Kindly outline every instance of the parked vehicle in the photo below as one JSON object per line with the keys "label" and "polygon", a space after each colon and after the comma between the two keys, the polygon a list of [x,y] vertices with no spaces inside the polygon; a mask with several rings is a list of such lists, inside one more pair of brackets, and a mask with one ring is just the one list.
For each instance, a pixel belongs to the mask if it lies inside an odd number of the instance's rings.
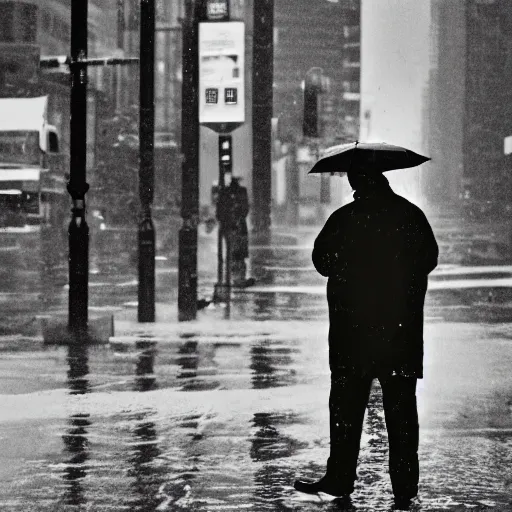
{"label": "parked vehicle", "polygon": [[39,246],[40,233],[50,234],[53,241],[49,246],[62,247],[66,235],[69,216],[70,200],[66,189],[68,156],[61,152],[58,133],[55,127],[47,123],[46,115],[47,107],[47,96],[28,98],[0,98],[0,105],[0,181],[0,248],[3,252],[25,248],[22,252],[26,254],[26,245]]}

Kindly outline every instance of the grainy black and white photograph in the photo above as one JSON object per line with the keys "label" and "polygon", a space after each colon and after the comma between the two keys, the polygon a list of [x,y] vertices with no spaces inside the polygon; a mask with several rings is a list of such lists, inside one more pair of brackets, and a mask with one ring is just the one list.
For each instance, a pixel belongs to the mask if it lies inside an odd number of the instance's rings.
{"label": "grainy black and white photograph", "polygon": [[5,512],[271,512],[512,511],[512,0],[0,0],[0,511]]}

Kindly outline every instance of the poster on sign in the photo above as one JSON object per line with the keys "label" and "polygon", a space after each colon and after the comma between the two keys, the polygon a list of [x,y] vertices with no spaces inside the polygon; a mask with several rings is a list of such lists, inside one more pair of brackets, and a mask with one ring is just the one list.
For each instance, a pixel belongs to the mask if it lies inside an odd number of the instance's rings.
{"label": "poster on sign", "polygon": [[244,65],[245,37],[244,22],[203,22],[199,26],[199,123],[207,125],[221,123],[231,123],[242,124],[245,120]]}

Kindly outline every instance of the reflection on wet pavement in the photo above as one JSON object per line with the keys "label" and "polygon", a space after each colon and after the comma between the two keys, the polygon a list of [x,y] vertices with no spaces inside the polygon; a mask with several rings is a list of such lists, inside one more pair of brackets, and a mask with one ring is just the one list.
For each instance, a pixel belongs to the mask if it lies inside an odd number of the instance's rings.
{"label": "reflection on wet pavement", "polygon": [[[314,230],[298,236],[294,244],[272,247],[250,246],[250,273],[256,278],[256,286],[267,288],[265,294],[255,294],[248,291],[235,291],[232,318],[307,320],[327,319],[324,292],[325,280],[317,274],[311,264],[311,249],[315,234]],[[65,252],[56,260],[15,266],[20,257],[4,262],[6,255],[0,255],[0,301],[4,317],[0,319],[0,334],[21,333],[34,336],[38,330],[37,314],[46,314],[67,309],[67,270]],[[489,321],[500,322],[512,320],[512,286],[506,285],[489,288],[435,289],[435,285],[456,278],[465,267],[455,267],[431,276],[432,285],[426,300],[426,316],[453,321]],[[125,255],[133,249],[129,245],[118,253],[112,250],[102,256],[95,247],[91,248],[91,257],[99,266],[99,273],[90,275],[89,299],[92,309],[119,308],[135,300],[137,283],[136,266]],[[200,237],[199,296],[206,298],[211,297],[216,279],[215,235],[207,238]],[[159,302],[173,304],[177,297],[177,271],[170,258],[165,258],[157,264],[156,291]],[[487,266],[480,274],[471,266],[463,279],[511,279],[512,267],[501,265],[494,270]],[[318,290],[306,299],[296,292],[300,288],[306,291],[311,288]],[[268,287],[281,291],[270,292]]]}
{"label": "reflection on wet pavement", "polygon": [[283,459],[291,457],[299,449],[308,446],[301,444],[295,439],[282,433],[279,429],[280,424],[294,424],[298,418],[295,414],[285,415],[266,413],[255,413],[252,422],[256,430],[251,439],[250,456],[255,466],[254,477],[255,490],[253,503],[258,510],[273,510],[280,511],[291,510],[284,502],[289,494],[289,487],[295,476],[294,468]]}
{"label": "reflection on wet pavement", "polygon": [[[123,510],[145,512],[176,510],[200,512],[237,510],[296,512],[348,510],[347,503],[322,496],[304,496],[292,490],[295,477],[318,478],[323,474],[329,449],[328,414],[327,313],[324,296],[277,292],[261,294],[238,293],[229,329],[202,329],[201,324],[172,332],[159,331],[114,338],[108,346],[43,347],[38,339],[10,335],[0,339],[0,510],[42,512]],[[490,303],[487,290],[430,292],[427,304],[425,379],[417,386],[420,411],[420,489],[423,511],[512,510],[512,419],[511,324],[487,322],[510,322],[512,298],[510,290],[496,290]],[[388,451],[380,385],[375,381],[365,421],[353,510],[390,511],[392,496],[387,464]],[[325,282],[312,271],[309,250],[251,248],[255,276],[263,286],[319,286]],[[14,290],[28,275],[27,271],[7,277],[5,294],[0,296],[7,312],[62,307],[67,293],[51,276],[43,294],[27,286]],[[133,268],[121,272],[113,264],[111,273],[94,276],[91,303],[98,308],[134,299]],[[162,272],[158,278],[160,301],[169,302],[174,299],[176,273]],[[216,275],[206,268],[200,278],[206,288],[211,288]],[[485,326],[475,322],[485,317]]]}
{"label": "reflection on wet pavement", "polygon": [[133,439],[132,448],[129,460],[131,467],[126,475],[133,480],[131,485],[133,497],[130,503],[131,510],[138,512],[143,512],[152,510],[156,510],[163,500],[163,496],[159,494],[159,490],[162,484],[165,480],[165,474],[162,467],[158,465],[157,460],[160,454],[158,443],[158,438],[155,424],[151,421],[150,417],[147,413],[143,413],[136,418],[133,430]]}
{"label": "reflection on wet pavement", "polygon": [[[348,510],[346,503],[323,496],[305,496],[295,492],[292,487],[295,477],[317,478],[323,474],[328,450],[327,398],[329,377],[317,325],[303,326],[303,336],[291,335],[289,339],[263,330],[225,337],[191,332],[159,341],[150,337],[118,340],[105,347],[45,347],[27,342],[19,344],[17,364],[21,361],[20,354],[41,358],[40,375],[31,376],[43,385],[40,392],[12,396],[19,409],[13,410],[5,396],[0,396],[1,404],[12,420],[0,422],[0,509],[25,512],[28,499],[39,512],[66,510],[130,510],[142,512],[161,510],[238,510],[273,511]],[[512,465],[512,419],[504,415],[484,429],[478,421],[480,404],[511,403],[512,379],[508,376],[511,356],[503,357],[508,340],[495,340],[495,331],[465,329],[460,332],[438,323],[430,328],[434,341],[426,367],[427,379],[419,388],[420,424],[421,510],[508,510],[512,488],[509,470]],[[380,385],[375,380],[365,421],[356,487],[351,509],[379,511],[390,510],[392,496],[387,464],[388,451]],[[442,366],[432,366],[439,349],[456,372],[462,371],[452,360],[471,338],[487,337],[495,351],[484,363],[480,355],[488,351],[472,341],[473,353],[467,353],[467,379],[479,365],[481,377],[493,375],[501,379],[499,387],[488,378],[483,386],[472,389],[459,374],[459,388],[438,396],[450,380]],[[39,409],[32,420],[23,420],[23,408]],[[10,471],[4,469],[9,459],[18,461]],[[443,343],[447,336],[451,337],[451,354]],[[54,384],[62,378],[65,393]],[[22,432],[23,442],[14,435]]]}
{"label": "reflection on wet pavement", "polygon": [[69,368],[67,372],[68,378],[68,385],[70,394],[82,394],[90,392],[88,377],[89,372],[88,361],[89,346],[80,344],[70,344],[68,348],[67,360]]}
{"label": "reflection on wet pavement", "polygon": [[181,389],[185,391],[195,391],[213,389],[217,388],[220,384],[213,378],[217,373],[217,367],[213,361],[214,347],[202,347],[199,351],[199,343],[195,340],[186,340],[178,349],[178,356],[176,361],[180,369],[176,378],[181,379]]}
{"label": "reflection on wet pavement", "polygon": [[136,361],[134,390],[142,392],[152,390],[157,388],[156,378],[154,374],[154,365],[156,349],[156,342],[149,340],[137,340],[135,344],[135,348],[140,351]]}
{"label": "reflection on wet pavement", "polygon": [[[79,506],[87,504],[84,488],[84,481],[89,470],[88,463],[90,456],[90,445],[88,437],[88,433],[92,424],[90,414],[77,413],[72,415],[67,419],[68,426],[62,436],[64,452],[70,456],[63,464],[62,476],[64,481],[64,493],[63,502],[67,505]],[[82,395],[90,392],[88,376],[89,372],[88,359],[89,346],[78,344],[68,345],[67,361],[68,365],[67,378],[69,393],[73,395]]]}
{"label": "reflection on wet pavement", "polygon": [[[162,504],[164,497],[158,492],[165,479],[165,470],[158,462],[158,458],[161,454],[159,447],[159,441],[155,424],[152,420],[153,411],[144,411],[132,417],[132,424],[133,440],[130,444],[131,448],[129,459],[131,466],[126,476],[133,478],[131,484],[133,497],[130,501],[130,510],[137,512],[143,512],[155,510]],[[156,343],[150,340],[136,340],[135,347],[139,352],[136,360],[134,390],[140,392],[147,392],[157,388],[156,378],[154,374],[154,365],[156,350]]]}
{"label": "reflection on wet pavement", "polygon": [[65,484],[64,502],[69,505],[79,505],[86,504],[86,498],[84,494],[83,481],[87,475],[88,468],[87,463],[89,456],[89,442],[87,436],[91,423],[87,414],[77,414],[71,416],[68,421],[69,426],[62,438],[65,450],[69,455],[69,459],[64,464],[63,473],[63,477]]}
{"label": "reflection on wet pavement", "polygon": [[251,363],[249,367],[253,371],[252,378],[252,384],[255,389],[263,389],[273,387],[290,385],[294,385],[294,372],[289,369],[292,365],[293,361],[291,355],[293,351],[290,347],[282,346],[274,346],[270,338],[252,346],[250,350]]}

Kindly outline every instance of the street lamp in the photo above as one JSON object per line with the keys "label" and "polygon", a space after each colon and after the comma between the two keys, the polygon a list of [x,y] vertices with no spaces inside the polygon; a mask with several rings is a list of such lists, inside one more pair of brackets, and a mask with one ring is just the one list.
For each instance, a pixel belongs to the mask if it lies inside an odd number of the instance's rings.
{"label": "street lamp", "polygon": [[86,204],[85,197],[89,187],[86,178],[87,124],[87,66],[131,64],[139,59],[111,57],[89,59],[87,55],[88,29],[88,0],[74,0],[71,4],[71,49],[70,56],[59,56],[40,59],[40,67],[48,69],[58,69],[65,66],[69,69],[71,77],[70,156],[70,176],[67,189],[72,199],[72,217],[68,228],[69,246],[69,286],[68,309],[68,331],[79,339],[88,339],[88,281],[89,259],[89,228],[86,221]]}

